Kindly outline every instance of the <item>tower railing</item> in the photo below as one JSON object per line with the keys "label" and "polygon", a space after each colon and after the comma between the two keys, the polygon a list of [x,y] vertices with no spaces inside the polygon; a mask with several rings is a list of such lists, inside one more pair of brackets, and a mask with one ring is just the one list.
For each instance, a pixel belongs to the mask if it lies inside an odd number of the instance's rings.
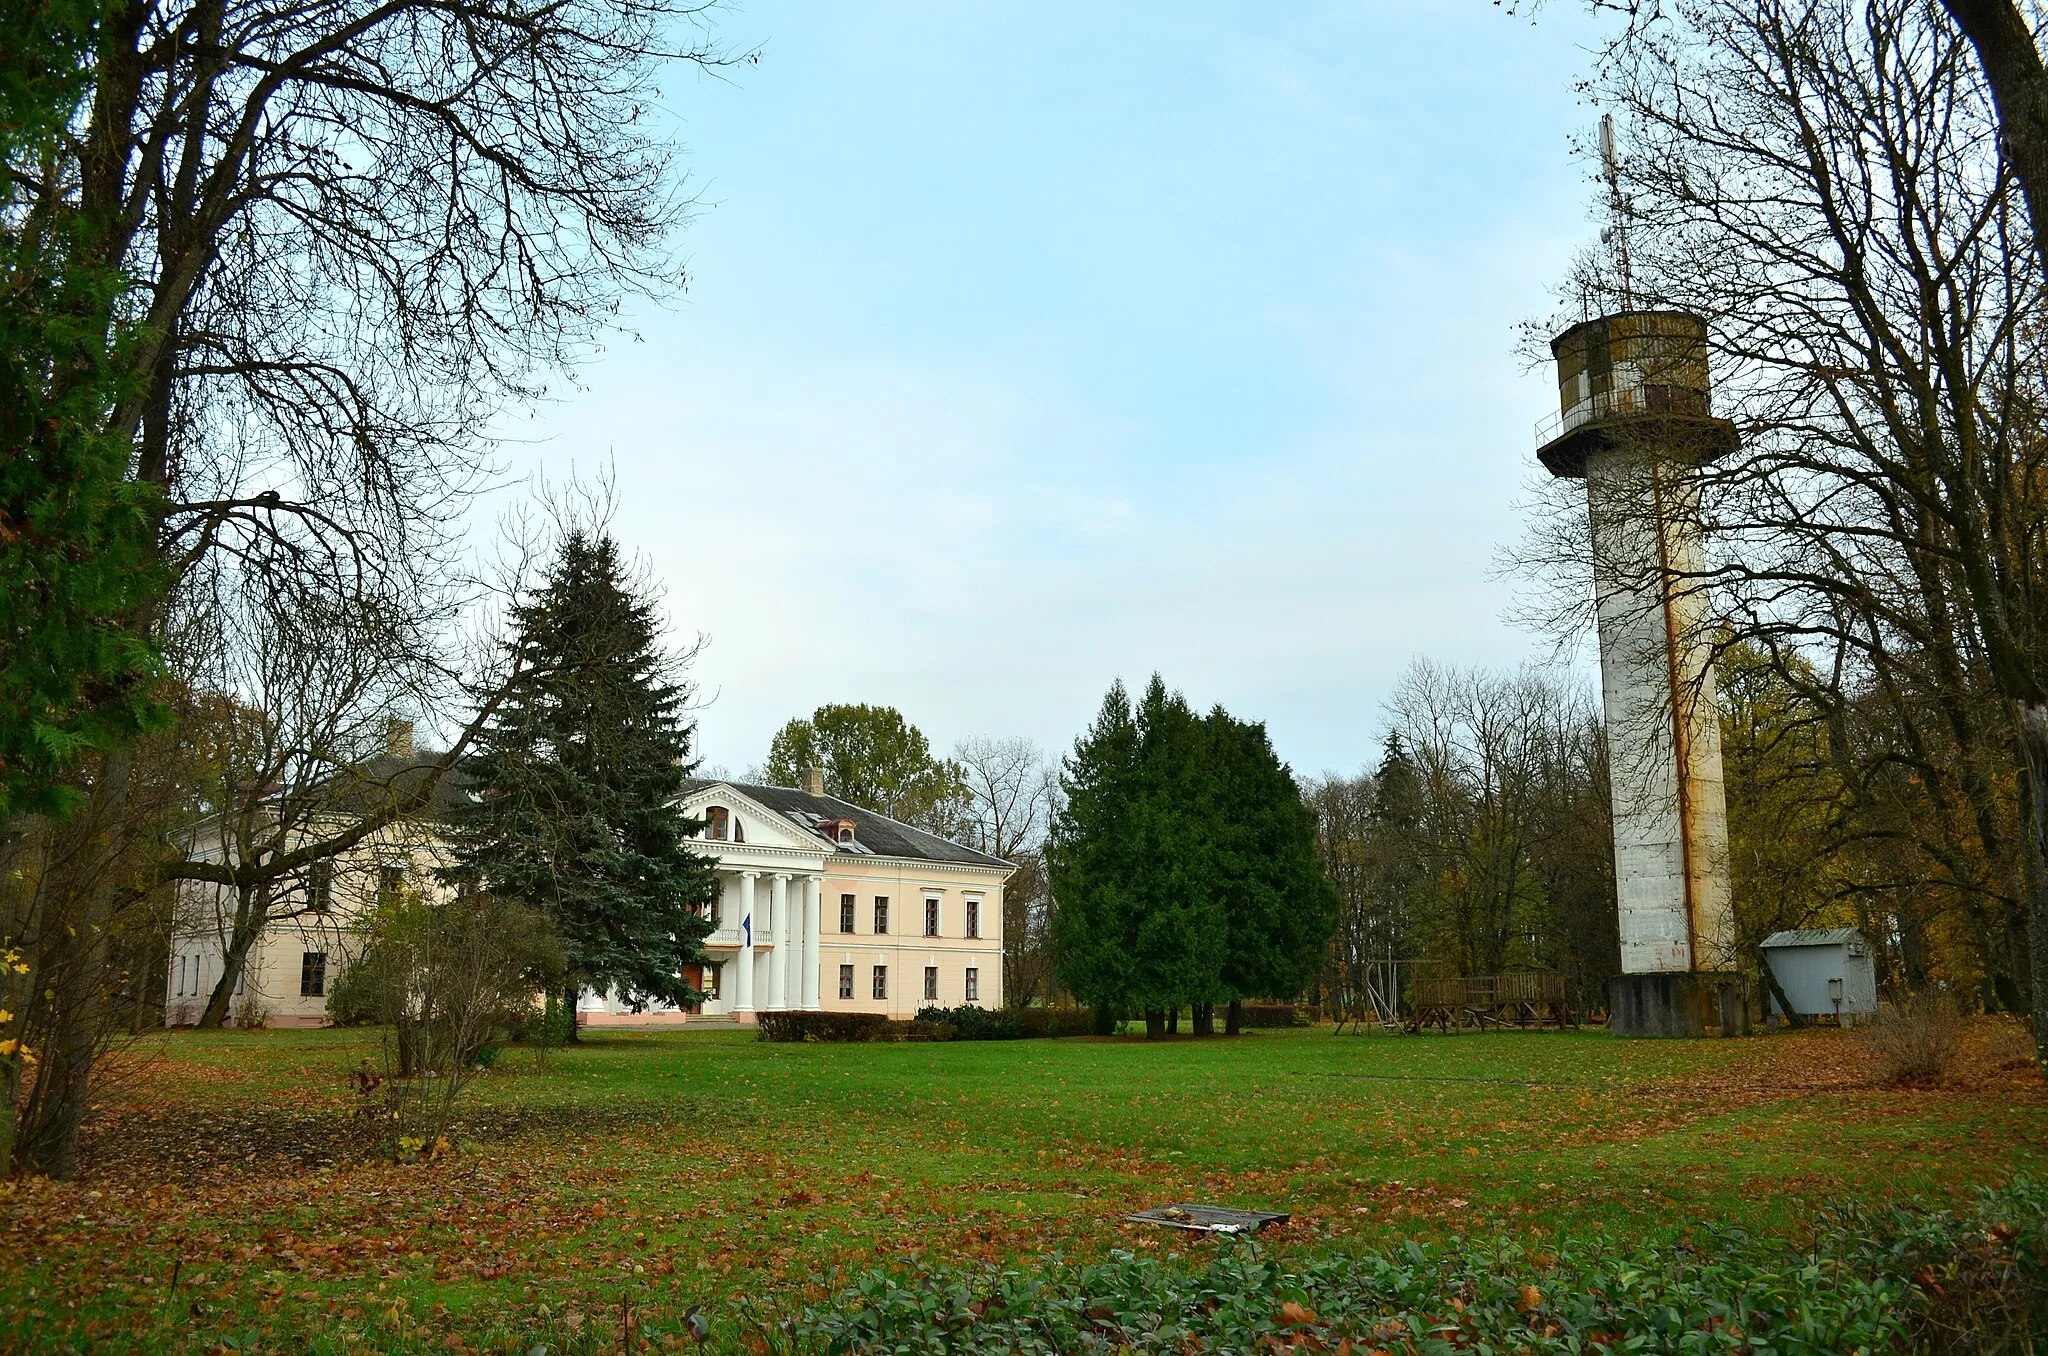
{"label": "tower railing", "polygon": [[1710,400],[1706,391],[1670,384],[1641,384],[1593,394],[1565,411],[1554,413],[1537,422],[1534,429],[1536,446],[1540,448],[1586,425],[1635,416],[1672,416],[1688,418],[1711,418]]}

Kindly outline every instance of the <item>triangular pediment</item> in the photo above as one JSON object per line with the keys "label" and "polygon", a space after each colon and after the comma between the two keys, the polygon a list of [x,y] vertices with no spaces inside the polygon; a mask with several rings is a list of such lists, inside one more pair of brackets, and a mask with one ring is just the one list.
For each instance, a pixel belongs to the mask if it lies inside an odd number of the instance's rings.
{"label": "triangular pediment", "polygon": [[681,798],[680,807],[693,818],[705,818],[705,811],[714,806],[722,806],[737,819],[744,837],[737,842],[721,842],[719,846],[762,846],[828,853],[832,848],[812,832],[799,827],[782,815],[759,803],[731,784],[714,782],[693,787]]}

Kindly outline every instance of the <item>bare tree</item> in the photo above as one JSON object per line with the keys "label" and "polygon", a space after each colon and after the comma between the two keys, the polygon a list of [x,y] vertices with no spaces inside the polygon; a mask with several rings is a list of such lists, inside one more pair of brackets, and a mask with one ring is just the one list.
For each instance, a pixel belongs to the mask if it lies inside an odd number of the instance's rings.
{"label": "bare tree", "polygon": [[[669,62],[721,63],[703,39],[706,10],[685,0],[573,0],[537,8],[491,0],[144,0],[108,17],[93,53],[88,114],[47,163],[7,179],[8,211],[33,216],[71,247],[70,277],[136,279],[131,309],[117,317],[84,291],[60,300],[86,325],[105,324],[120,397],[105,412],[101,433],[132,443],[136,479],[156,490],[169,597],[127,619],[134,633],[161,638],[192,580],[210,571],[258,611],[284,615],[309,576],[362,617],[434,591],[454,561],[463,502],[489,467],[479,432],[502,405],[543,395],[548,376],[590,349],[627,290],[666,295],[682,282],[662,243],[687,212],[664,147],[647,128],[658,74]],[[105,936],[122,902],[179,875],[243,891],[285,878],[412,811],[432,792],[415,784],[346,833],[241,864],[149,861],[124,848],[136,874],[95,873],[73,893],[36,892],[34,917],[9,922],[33,992],[57,992],[41,978],[58,963],[79,982],[41,1053],[49,1129],[23,1137],[25,1166],[62,1175],[70,1166],[97,1039],[86,1025],[110,972],[29,940]],[[48,834],[14,825],[58,859],[76,859],[85,823],[140,823],[120,809],[138,773],[134,749],[118,749],[86,769],[81,789],[100,809]],[[140,338],[116,346],[115,318]]]}
{"label": "bare tree", "polygon": [[1058,767],[1030,739],[983,736],[960,740],[952,758],[967,794],[960,819],[967,844],[1013,863],[1017,868],[1004,887],[1004,996],[1011,1006],[1025,1006],[1051,986],[1050,911],[1053,906],[1042,854],[1043,841],[1059,802]]}

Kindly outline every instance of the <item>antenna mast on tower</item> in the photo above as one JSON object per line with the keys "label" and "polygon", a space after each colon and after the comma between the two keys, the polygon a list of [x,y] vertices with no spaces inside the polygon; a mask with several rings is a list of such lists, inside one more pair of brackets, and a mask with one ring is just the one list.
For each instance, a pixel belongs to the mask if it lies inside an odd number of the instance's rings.
{"label": "antenna mast on tower", "polygon": [[1628,202],[1620,187],[1620,167],[1612,114],[1602,114],[1599,136],[1604,178],[1608,186],[1611,225],[1603,234],[1603,241],[1613,249],[1619,274],[1624,310],[1634,310],[1630,257],[1627,230]]}

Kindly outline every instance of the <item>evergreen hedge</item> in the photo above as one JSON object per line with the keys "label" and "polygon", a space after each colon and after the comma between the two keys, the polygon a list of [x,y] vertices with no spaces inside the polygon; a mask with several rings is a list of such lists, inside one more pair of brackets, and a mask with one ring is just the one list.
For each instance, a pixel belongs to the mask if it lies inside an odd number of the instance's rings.
{"label": "evergreen hedge", "polygon": [[851,1043],[899,1041],[944,1041],[956,1038],[950,1024],[922,1020],[902,1021],[871,1013],[840,1013],[816,1011],[759,1012],[756,1019],[757,1038],[764,1041],[793,1043],[809,1041],[818,1042]]}

